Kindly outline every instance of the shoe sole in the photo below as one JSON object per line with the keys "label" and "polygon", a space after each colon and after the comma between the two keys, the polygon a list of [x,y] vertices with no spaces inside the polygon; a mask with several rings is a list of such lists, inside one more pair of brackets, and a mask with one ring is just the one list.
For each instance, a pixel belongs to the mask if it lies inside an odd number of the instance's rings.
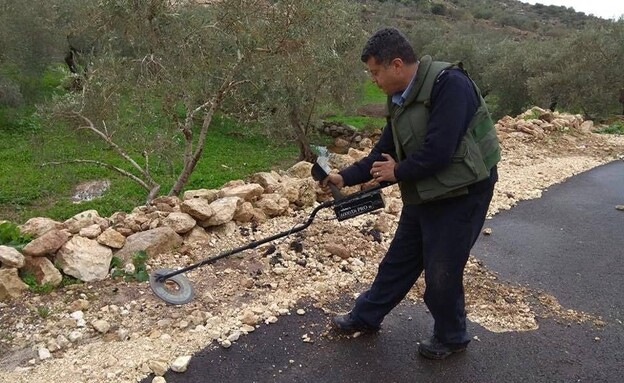
{"label": "shoe sole", "polygon": [[466,351],[466,347],[455,350],[453,350],[443,354],[439,354],[431,352],[421,347],[419,347],[418,352],[419,350],[419,354],[426,358],[436,360],[442,360],[452,355],[452,354],[459,353]]}
{"label": "shoe sole", "polygon": [[354,329],[354,328],[347,329],[343,328],[336,324],[332,322],[332,328],[337,331],[346,334],[351,334],[359,332],[363,334],[370,334],[378,332],[381,329],[363,328],[358,328]]}

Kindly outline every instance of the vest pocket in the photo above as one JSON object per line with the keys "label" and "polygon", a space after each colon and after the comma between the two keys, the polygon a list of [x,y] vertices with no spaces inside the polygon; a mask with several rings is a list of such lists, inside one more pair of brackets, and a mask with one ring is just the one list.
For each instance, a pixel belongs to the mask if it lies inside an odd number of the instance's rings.
{"label": "vest pocket", "polygon": [[485,166],[480,158],[479,152],[475,142],[470,138],[464,137],[461,142],[459,148],[453,156],[451,164],[434,175],[417,182],[417,189],[421,199],[427,200],[439,197],[449,192],[466,186],[479,181],[480,174],[488,174],[487,170],[483,173]]}

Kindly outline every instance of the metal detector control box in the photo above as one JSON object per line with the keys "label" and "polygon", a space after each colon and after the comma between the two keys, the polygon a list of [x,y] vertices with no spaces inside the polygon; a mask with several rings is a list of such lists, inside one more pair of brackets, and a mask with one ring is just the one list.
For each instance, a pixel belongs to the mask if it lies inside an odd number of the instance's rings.
{"label": "metal detector control box", "polygon": [[[359,192],[352,195],[343,196],[335,185],[328,183],[335,201],[334,210],[337,219],[341,221],[385,207],[385,205],[379,189]],[[328,176],[327,170],[323,168],[323,166],[317,162],[313,166],[311,170],[312,175],[315,180],[320,181],[324,179]]]}
{"label": "metal detector control box", "polygon": [[364,193],[361,195],[350,197],[345,197],[343,201],[339,201],[337,205],[333,207],[338,221],[341,221],[385,207],[383,199],[379,190],[375,190],[368,193]]}

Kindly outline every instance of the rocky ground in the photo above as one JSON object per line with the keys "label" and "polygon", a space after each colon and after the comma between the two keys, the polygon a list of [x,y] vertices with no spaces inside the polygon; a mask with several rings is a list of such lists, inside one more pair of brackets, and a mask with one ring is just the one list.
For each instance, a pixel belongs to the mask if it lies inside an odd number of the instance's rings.
{"label": "rocky ground", "polygon": [[[151,373],[161,376],[168,367],[183,372],[190,355],[204,347],[227,347],[260,325],[276,323],[282,315],[305,315],[302,302],[311,303],[331,314],[335,309],[337,300],[352,296],[372,280],[378,263],[390,241],[397,221],[400,205],[390,202],[384,210],[340,222],[335,220],[330,209],[322,210],[312,225],[304,231],[194,270],[186,274],[193,283],[196,296],[192,302],[182,306],[169,306],[153,295],[147,282],[139,283],[108,279],[104,281],[72,285],[45,295],[28,293],[23,300],[0,304],[0,382],[131,382],[139,380]],[[503,147],[503,159],[499,166],[500,179],[488,214],[511,208],[520,200],[539,198],[545,189],[573,175],[624,156],[624,137],[600,135],[583,131],[578,123],[575,129],[548,128],[533,130],[524,126],[498,127]],[[469,319],[493,331],[525,331],[538,328],[536,318],[549,316],[564,322],[589,322],[596,326],[602,326],[601,318],[559,305],[555,297],[531,287],[514,285],[501,280],[480,262],[478,254],[473,254],[466,269],[466,297]],[[310,213],[309,209],[272,219],[258,226],[241,226],[231,235],[215,236],[207,243],[184,247],[178,252],[165,253],[147,262],[150,269],[185,266],[232,248],[287,230],[305,221]],[[308,331],[302,342],[310,342],[329,333],[328,326]],[[423,285],[420,280],[407,299],[418,301],[422,298]],[[383,190],[388,200],[395,201],[399,191],[387,188]],[[497,235],[488,230],[486,221],[484,235]]]}

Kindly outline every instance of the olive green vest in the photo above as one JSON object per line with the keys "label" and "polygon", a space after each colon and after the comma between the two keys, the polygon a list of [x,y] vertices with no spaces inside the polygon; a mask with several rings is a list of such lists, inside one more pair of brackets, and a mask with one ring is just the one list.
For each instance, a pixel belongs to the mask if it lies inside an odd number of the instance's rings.
{"label": "olive green vest", "polygon": [[[452,163],[432,176],[414,181],[403,181],[399,183],[403,202],[407,204],[417,204],[428,201],[456,196],[468,193],[467,186],[489,177],[490,170],[500,159],[500,149],[493,122],[478,87],[472,82],[481,104],[470,122],[465,134],[452,158]],[[420,150],[424,144],[429,116],[430,96],[435,81],[442,70],[452,68],[454,64],[432,61],[431,56],[425,56],[420,61],[415,82],[410,93],[402,106],[392,103],[392,98],[388,96],[388,110],[393,134],[397,160],[401,161],[407,156]]]}

